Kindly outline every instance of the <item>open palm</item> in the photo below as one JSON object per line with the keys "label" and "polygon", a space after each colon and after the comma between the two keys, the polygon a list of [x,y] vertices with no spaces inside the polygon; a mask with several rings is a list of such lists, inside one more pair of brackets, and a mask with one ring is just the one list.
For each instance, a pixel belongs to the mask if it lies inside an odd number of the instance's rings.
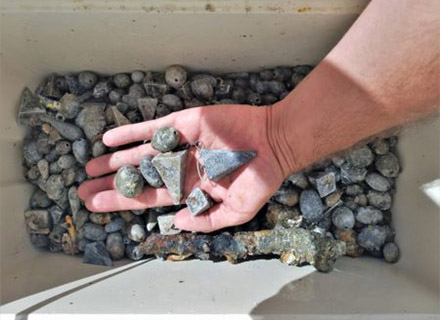
{"label": "open palm", "polygon": [[[205,213],[197,216],[192,216],[187,208],[180,210],[173,221],[177,228],[187,230],[209,232],[225,227],[242,224],[252,219],[267,200],[279,187],[283,179],[283,173],[267,139],[267,108],[258,108],[241,105],[228,105],[187,109],[156,120],[121,127],[108,131],[103,138],[104,143],[111,148],[130,143],[151,139],[156,129],[165,126],[174,126],[181,134],[181,143],[201,142],[204,148],[213,149],[256,151],[257,157],[231,174],[216,182],[205,179],[201,180],[197,172],[196,148],[190,148],[184,190],[184,199],[196,185],[209,194],[218,203]],[[172,200],[165,187],[156,189],[147,186],[137,198],[126,198],[115,189],[114,172],[125,164],[139,165],[141,157],[146,154],[157,154],[149,142],[136,147],[105,155],[90,161],[85,168],[90,176],[101,177],[85,182],[79,187],[79,195],[85,202],[88,209],[95,212],[107,212],[140,209],[172,205]]]}

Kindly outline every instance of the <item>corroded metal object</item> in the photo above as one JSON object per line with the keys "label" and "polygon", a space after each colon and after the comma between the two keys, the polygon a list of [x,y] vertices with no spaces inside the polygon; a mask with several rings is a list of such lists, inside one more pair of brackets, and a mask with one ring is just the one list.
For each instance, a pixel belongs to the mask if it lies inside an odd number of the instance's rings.
{"label": "corroded metal object", "polygon": [[158,172],[166,186],[173,200],[173,204],[179,204],[181,199],[183,195],[183,188],[185,179],[187,162],[188,156],[188,150],[184,150],[177,152],[171,152],[160,154],[153,158],[152,163]]}
{"label": "corroded metal object", "polygon": [[194,216],[202,213],[209,209],[212,206],[213,202],[210,196],[199,188],[198,187],[194,189],[193,189],[186,199],[186,203],[190,211]]}
{"label": "corroded metal object", "polygon": [[315,266],[319,271],[328,272],[338,258],[344,255],[346,250],[345,243],[331,238],[317,238],[308,230],[300,228],[280,228],[278,229],[257,231],[253,232],[239,232],[234,235],[223,233],[215,236],[186,233],[169,236],[151,234],[144,242],[139,245],[140,252],[146,255],[157,255],[165,258],[170,255],[185,256],[196,256],[209,254],[211,258],[223,257],[233,263],[251,256],[268,255],[278,255],[283,263],[294,265],[301,265],[307,263]]}
{"label": "corroded metal object", "polygon": [[219,150],[214,150],[201,148],[199,151],[203,164],[203,167],[209,179],[213,181],[217,181],[233,172],[243,165],[247,163],[255,157],[257,153],[253,151],[241,151]]}

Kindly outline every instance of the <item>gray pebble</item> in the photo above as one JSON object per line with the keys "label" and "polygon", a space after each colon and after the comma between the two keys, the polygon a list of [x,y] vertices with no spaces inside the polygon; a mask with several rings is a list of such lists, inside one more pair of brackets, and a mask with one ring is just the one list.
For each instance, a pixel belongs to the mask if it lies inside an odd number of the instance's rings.
{"label": "gray pebble", "polygon": [[352,164],[353,167],[358,168],[363,168],[368,166],[373,162],[374,158],[374,156],[370,148],[366,145],[365,146],[354,148],[356,149],[351,150],[347,157],[347,161]]}
{"label": "gray pebble", "polygon": [[110,234],[109,234],[106,240],[106,248],[108,252],[113,260],[119,260],[123,258],[125,251],[125,246],[123,242],[123,239],[120,233],[112,233]]}
{"label": "gray pebble", "polygon": [[141,71],[133,71],[131,74],[131,80],[135,83],[141,83],[143,80],[145,76],[145,73]]}
{"label": "gray pebble", "polygon": [[78,211],[77,215],[72,217],[75,225],[78,230],[82,230],[84,231],[83,227],[85,224],[85,223],[89,221],[89,218],[90,212],[85,209],[82,209]]}
{"label": "gray pebble", "polygon": [[66,192],[65,186],[64,185],[64,181],[61,175],[51,175],[48,179],[46,185],[46,189],[47,195],[50,199],[55,200],[61,199]]}
{"label": "gray pebble", "polygon": [[388,153],[388,154],[381,156],[376,160],[375,165],[376,169],[384,176],[390,178],[395,178],[399,174],[400,168],[399,162],[396,156],[392,153]]}
{"label": "gray pebble", "polygon": [[139,224],[133,224],[129,226],[127,230],[127,234],[130,240],[137,242],[142,242],[146,237],[146,232],[144,228]]}
{"label": "gray pebble", "polygon": [[380,192],[372,190],[371,190],[367,193],[367,197],[370,205],[377,208],[381,210],[388,210],[391,208],[392,202],[392,198],[390,193],[388,192]]}
{"label": "gray pebble", "polygon": [[158,118],[164,117],[168,115],[172,112],[170,108],[164,104],[158,104],[156,108],[155,118],[157,119]]}
{"label": "gray pebble", "polygon": [[52,162],[58,159],[59,155],[59,154],[54,147],[46,156],[45,154],[45,159],[49,162],[51,163]]}
{"label": "gray pebble", "polygon": [[171,127],[162,127],[155,131],[152,141],[152,145],[153,149],[163,153],[171,151],[178,146],[180,138],[180,134],[175,128]]}
{"label": "gray pebble", "polygon": [[91,150],[89,142],[85,139],[81,139],[75,141],[72,146],[73,155],[79,163],[84,165],[90,160],[91,154]]}
{"label": "gray pebble", "polygon": [[143,189],[144,185],[144,181],[142,176],[140,172],[133,165],[127,165],[120,168],[117,172],[115,180],[116,182],[116,187],[119,192],[123,195],[128,198],[134,198],[140,195]]}
{"label": "gray pebble", "polygon": [[177,95],[171,94],[167,94],[162,97],[162,103],[166,105],[172,109],[172,111],[179,111],[183,109],[183,104],[181,100]]}
{"label": "gray pebble", "polygon": [[[83,129],[86,136],[90,141],[94,140],[96,136],[102,134],[106,126],[106,120],[104,110],[105,105],[93,103],[94,104],[87,104],[81,111],[75,121],[77,125]],[[76,138],[75,141],[80,138]]]}
{"label": "gray pebble", "polygon": [[65,210],[59,206],[58,205],[54,205],[48,208],[49,215],[50,213],[52,224],[54,225],[58,224],[65,212]]}
{"label": "gray pebble", "polygon": [[168,85],[176,89],[182,87],[185,83],[187,79],[187,72],[182,67],[177,65],[173,65],[168,68],[165,72],[165,80]]}
{"label": "gray pebble", "polygon": [[198,78],[196,79],[191,81],[191,89],[194,95],[199,98],[204,100],[208,100],[209,101],[214,95],[214,89],[212,83],[209,79],[210,78]]}
{"label": "gray pebble", "polygon": [[368,172],[366,168],[359,168],[353,167],[350,163],[346,163],[341,166],[341,182],[344,184],[350,184],[364,181],[366,176]]}
{"label": "gray pebble", "polygon": [[151,120],[153,119],[155,114],[156,114],[156,110],[158,105],[158,99],[154,98],[146,97],[142,98],[139,98],[137,101],[138,108],[141,113],[142,116],[145,121]]}
{"label": "gray pebble", "polygon": [[312,189],[308,189],[301,192],[300,199],[299,204],[300,202],[300,209],[305,219],[311,222],[315,222],[319,221],[322,216],[324,210],[324,206],[318,193]]}
{"label": "gray pebble", "polygon": [[110,213],[98,213],[94,212],[89,214],[89,220],[95,224],[100,225],[105,225],[111,222],[111,217]]}
{"label": "gray pebble", "polygon": [[112,89],[112,85],[110,80],[108,79],[104,80],[102,80],[98,82],[95,86],[93,90],[93,97],[96,99],[101,99],[105,97],[109,94]]}
{"label": "gray pebble", "polygon": [[391,186],[391,185],[388,179],[381,175],[377,173],[371,173],[367,175],[365,180],[368,185],[374,190],[384,192],[389,190]]}
{"label": "gray pebble", "polygon": [[106,153],[107,152],[107,148],[105,144],[104,144],[102,140],[98,140],[94,142],[92,146],[92,157],[95,158],[100,156]]}
{"label": "gray pebble", "polygon": [[368,204],[368,200],[365,194],[358,194],[360,195],[356,195],[354,199],[354,202],[360,206],[366,206]]}
{"label": "gray pebble", "polygon": [[62,169],[67,169],[72,167],[76,165],[77,161],[73,155],[68,154],[68,155],[61,155],[57,161],[58,166]]}
{"label": "gray pebble", "polygon": [[43,191],[42,190],[37,188],[30,198],[30,208],[33,209],[47,208],[48,207],[52,204],[52,200],[48,198],[47,194]]}
{"label": "gray pebble", "polygon": [[125,223],[124,219],[120,218],[116,218],[112,220],[107,224],[105,226],[105,232],[110,233],[117,232],[121,230],[125,225]]}
{"label": "gray pebble", "polygon": [[164,184],[159,174],[156,169],[152,163],[152,159],[155,157],[152,155],[144,155],[141,159],[139,168],[143,176],[147,182],[151,187],[158,188],[163,186]]}
{"label": "gray pebble", "polygon": [[49,142],[48,135],[41,133],[38,138],[37,141],[37,152],[41,155],[46,155],[51,152],[52,147]]}
{"label": "gray pebble", "polygon": [[355,224],[355,218],[353,212],[348,207],[344,206],[339,206],[341,207],[338,207],[333,211],[332,218],[333,225],[338,229],[353,229],[353,228]]}
{"label": "gray pebble", "polygon": [[23,150],[23,156],[28,166],[30,166],[37,163],[41,158],[42,160],[42,156],[37,150],[37,141],[28,139],[24,141]]}
{"label": "gray pebble", "polygon": [[[122,96],[124,95],[124,91],[119,89],[115,89],[111,91],[110,92],[108,96],[109,100],[110,100],[111,104],[115,105],[122,100]],[[109,123],[109,119],[107,119],[108,124]]]}
{"label": "gray pebble", "polygon": [[250,105],[254,106],[258,106],[262,104],[262,97],[259,93],[251,91],[251,92],[248,93],[247,97],[247,101]]}
{"label": "gray pebble", "polygon": [[360,185],[356,184],[350,184],[352,185],[347,185],[344,189],[344,193],[347,195],[352,196],[356,196],[364,193],[364,190]]}
{"label": "gray pebble", "polygon": [[96,74],[90,71],[84,71],[78,74],[78,82],[80,86],[86,89],[91,89],[94,87],[98,80],[98,78]]}
{"label": "gray pebble", "polygon": [[275,79],[279,81],[288,81],[291,77],[293,72],[292,72],[291,68],[287,67],[277,67],[273,70],[274,78]]}
{"label": "gray pebble", "polygon": [[38,210],[28,210],[24,212],[25,223],[28,231],[31,233],[45,234],[49,234],[51,230],[50,231],[51,225],[51,219],[48,210],[40,209]]}
{"label": "gray pebble", "polygon": [[49,238],[47,234],[39,234],[31,233],[30,236],[31,241],[34,246],[38,248],[44,248],[49,246]]}
{"label": "gray pebble", "polygon": [[146,94],[145,90],[141,84],[135,84],[137,83],[133,84],[129,87],[128,96],[137,100],[138,99],[146,96]]}
{"label": "gray pebble", "polygon": [[59,167],[58,163],[59,162],[55,161],[49,164],[49,171],[50,175],[54,174],[58,174],[62,172],[63,169]]}
{"label": "gray pebble", "polygon": [[170,235],[177,234],[181,232],[181,230],[174,227],[173,220],[175,213],[166,213],[168,214],[163,214],[158,216],[157,218],[160,232],[162,235]]}
{"label": "gray pebble", "polygon": [[368,225],[372,225],[380,223],[383,219],[383,215],[381,211],[378,209],[371,206],[367,206],[365,207],[361,207],[357,208],[356,213],[356,220],[363,224]]}
{"label": "gray pebble", "polygon": [[59,155],[63,155],[67,154],[71,152],[72,148],[71,142],[67,140],[60,140],[56,143],[55,148],[56,152],[57,151]]}
{"label": "gray pebble", "polygon": [[280,96],[286,89],[285,85],[281,81],[275,80],[273,80],[268,82],[269,89],[271,93],[272,93],[276,96]]}
{"label": "gray pebble", "polygon": [[135,216],[139,216],[144,214],[146,210],[145,209],[142,209],[138,210],[131,210],[131,211]]}
{"label": "gray pebble", "polygon": [[143,255],[140,251],[138,245],[133,243],[129,243],[131,244],[127,244],[126,247],[125,252],[128,259],[135,261],[140,260],[143,256]]}
{"label": "gray pebble", "polygon": [[339,167],[337,168],[341,168],[344,163],[346,162],[345,159],[345,158],[338,156],[333,156],[331,159],[332,162],[334,166]]}
{"label": "gray pebble", "polygon": [[107,235],[105,231],[103,226],[92,223],[85,223],[83,227],[83,231],[84,237],[92,241],[103,241],[106,239]]}
{"label": "gray pebble", "polygon": [[385,139],[381,138],[377,138],[371,145],[372,150],[378,155],[384,155],[388,153],[390,148],[389,147],[388,143]]}
{"label": "gray pebble", "polygon": [[273,79],[274,75],[273,70],[269,69],[266,69],[259,72],[259,78],[264,81],[268,81]]}
{"label": "gray pebble", "polygon": [[74,95],[66,92],[60,101],[61,106],[59,110],[59,111],[65,118],[70,119],[74,119],[78,114],[81,108],[80,103],[77,96]]}
{"label": "gray pebble", "polygon": [[273,196],[272,199],[277,202],[283,205],[288,206],[294,206],[298,203],[299,199],[299,195],[295,188],[291,186],[281,187]]}
{"label": "gray pebble", "polygon": [[384,260],[390,263],[394,263],[398,261],[400,257],[400,252],[399,248],[396,243],[392,242],[385,244],[382,251],[384,258]]}
{"label": "gray pebble", "polygon": [[155,211],[151,210],[150,210],[148,214],[146,225],[146,228],[148,232],[150,232],[156,227],[157,223],[157,218],[158,214]]}
{"label": "gray pebble", "polygon": [[304,174],[303,172],[293,173],[289,178],[286,179],[288,180],[295,186],[300,187],[298,188],[304,189],[308,188],[309,184],[309,182],[307,178]]}
{"label": "gray pebble", "polygon": [[64,185],[67,187],[71,186],[75,181],[75,177],[77,169],[76,167],[72,167],[62,171],[61,174],[63,178],[64,182]]}
{"label": "gray pebble", "polygon": [[40,175],[43,180],[46,180],[49,176],[49,164],[47,160],[46,159],[42,159],[37,162],[37,167],[39,171]]}
{"label": "gray pebble", "polygon": [[75,182],[76,182],[80,184],[81,183],[87,178],[87,175],[85,169],[80,167],[75,170],[75,178],[74,176]]}
{"label": "gray pebble", "polygon": [[113,81],[114,85],[118,88],[127,88],[131,83],[131,77],[124,73],[118,73],[120,74],[116,74],[113,78]]}
{"label": "gray pebble", "polygon": [[384,244],[386,239],[386,230],[383,226],[376,225],[372,226],[368,226],[362,229],[358,235],[357,241],[359,245],[367,250],[372,251],[376,250],[379,251]]}
{"label": "gray pebble", "polygon": [[103,242],[99,241],[97,242],[90,243],[85,246],[83,261],[85,263],[98,265],[109,266],[113,266],[113,263],[108,251],[107,252],[106,247]]}
{"label": "gray pebble", "polygon": [[77,242],[77,245],[78,251],[83,252],[85,251],[85,247],[90,243],[91,243],[93,242],[85,238],[83,238],[81,239]]}

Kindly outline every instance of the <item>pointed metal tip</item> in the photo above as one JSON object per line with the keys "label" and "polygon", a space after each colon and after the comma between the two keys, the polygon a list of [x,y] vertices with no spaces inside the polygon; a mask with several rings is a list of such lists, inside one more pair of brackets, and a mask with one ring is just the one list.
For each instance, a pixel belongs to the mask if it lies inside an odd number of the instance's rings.
{"label": "pointed metal tip", "polygon": [[257,152],[253,151],[240,151],[222,150],[200,149],[200,155],[202,159],[204,169],[209,179],[213,181],[217,181],[226,176],[230,174],[242,166],[250,161],[257,156]]}

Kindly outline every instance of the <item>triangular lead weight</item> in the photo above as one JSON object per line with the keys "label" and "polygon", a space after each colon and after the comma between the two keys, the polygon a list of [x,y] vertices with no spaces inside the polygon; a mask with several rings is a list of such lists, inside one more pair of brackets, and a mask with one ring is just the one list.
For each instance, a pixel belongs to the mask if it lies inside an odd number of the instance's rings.
{"label": "triangular lead weight", "polygon": [[236,170],[240,167],[248,162],[254,158],[258,154],[253,151],[238,151],[222,150],[200,149],[199,152],[203,163],[203,167],[209,179],[213,181],[217,181]]}
{"label": "triangular lead weight", "polygon": [[171,196],[175,205],[180,204],[180,201],[183,196],[183,190],[186,171],[187,162],[188,154],[188,150],[184,150],[177,152],[171,152],[160,154],[153,158],[152,163],[158,172],[161,177]]}
{"label": "triangular lead weight", "polygon": [[132,123],[115,107],[117,106],[113,106],[111,107],[110,108],[111,112],[114,122],[117,127],[130,124]]}
{"label": "triangular lead weight", "polygon": [[46,110],[39,102],[38,98],[28,89],[30,88],[25,87],[22,93],[19,110],[18,115],[18,120],[19,124],[26,125],[32,125],[34,121],[36,126],[38,124],[36,120],[37,120],[39,116],[46,114]]}

